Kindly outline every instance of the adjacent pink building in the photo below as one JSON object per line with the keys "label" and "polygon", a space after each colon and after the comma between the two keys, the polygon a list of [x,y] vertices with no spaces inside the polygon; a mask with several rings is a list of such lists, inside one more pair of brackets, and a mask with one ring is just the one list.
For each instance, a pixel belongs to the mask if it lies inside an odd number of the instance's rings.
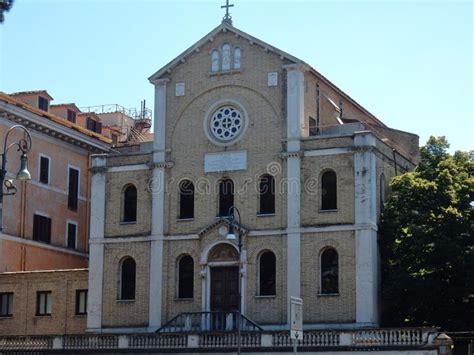
{"label": "adjacent pink building", "polygon": [[[91,154],[109,152],[114,146],[132,143],[137,136],[132,134],[139,122],[122,112],[83,112],[73,103],[51,105],[52,96],[45,90],[8,94],[0,93],[0,136],[3,140],[8,129],[16,124],[21,124],[29,130],[32,140],[32,148],[28,155],[28,169],[31,174],[31,180],[25,182],[15,181],[17,192],[12,196],[4,196],[3,211],[3,231],[0,235],[0,272],[17,271],[66,269],[88,267],[88,245],[90,185],[90,175],[89,170]],[[19,167],[19,154],[13,149],[8,152],[7,178],[14,179]],[[21,139],[21,131],[10,134],[9,143]],[[124,114],[127,118],[128,125],[122,125]]]}

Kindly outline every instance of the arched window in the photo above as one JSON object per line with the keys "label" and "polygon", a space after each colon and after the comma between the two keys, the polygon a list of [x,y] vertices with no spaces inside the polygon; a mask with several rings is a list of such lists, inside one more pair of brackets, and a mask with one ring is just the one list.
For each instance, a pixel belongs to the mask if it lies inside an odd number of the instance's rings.
{"label": "arched window", "polygon": [[192,182],[188,180],[183,180],[180,184],[179,189],[180,199],[179,204],[180,202],[179,209],[179,219],[188,219],[194,217],[194,186]]}
{"label": "arched window", "polygon": [[222,70],[230,70],[231,68],[231,48],[230,44],[226,43],[222,46]]}
{"label": "arched window", "polygon": [[219,52],[216,50],[214,50],[211,55],[211,70],[212,72],[216,72],[219,71]]}
{"label": "arched window", "polygon": [[233,68],[236,69],[240,69],[241,67],[241,49],[237,47],[237,48],[234,49],[234,55]]}
{"label": "arched window", "polygon": [[337,179],[335,171],[327,171],[322,175],[321,182],[321,210],[337,210]]}
{"label": "arched window", "polygon": [[259,183],[259,197],[260,201],[259,212],[261,214],[275,214],[275,186],[274,177],[268,174],[266,174],[261,176]]}
{"label": "arched window", "polygon": [[321,294],[336,294],[339,292],[338,277],[338,254],[336,250],[332,248],[327,248],[321,255]]}
{"label": "arched window", "polygon": [[136,222],[137,216],[137,188],[133,185],[129,185],[124,188],[123,194],[123,222]]}
{"label": "arched window", "polygon": [[180,258],[178,262],[178,298],[193,298],[194,282],[194,263],[192,257],[188,255],[185,255]]}
{"label": "arched window", "polygon": [[271,296],[276,294],[276,259],[274,254],[270,251],[266,251],[260,256],[259,263],[259,296]]}
{"label": "arched window", "polygon": [[219,216],[227,217],[229,213],[229,209],[234,205],[234,185],[232,179],[222,179],[219,183]]}
{"label": "arched window", "polygon": [[120,291],[120,300],[135,300],[136,278],[136,264],[133,258],[127,257],[122,261],[121,266]]}

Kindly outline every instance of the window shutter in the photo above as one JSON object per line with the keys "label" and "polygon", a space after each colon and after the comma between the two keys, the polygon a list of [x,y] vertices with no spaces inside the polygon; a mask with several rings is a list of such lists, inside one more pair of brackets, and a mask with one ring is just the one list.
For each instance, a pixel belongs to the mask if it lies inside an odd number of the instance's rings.
{"label": "window shutter", "polygon": [[76,235],[77,229],[76,225],[72,223],[68,223],[68,228],[67,243],[67,247],[71,249],[75,249],[76,247]]}
{"label": "window shutter", "polygon": [[33,228],[33,240],[39,241],[40,225],[40,219],[38,215],[34,215]]}
{"label": "window shutter", "polygon": [[45,157],[41,157],[40,160],[40,182],[46,184],[50,183],[49,182],[49,159]]}
{"label": "window shutter", "polygon": [[51,242],[51,219],[46,217],[43,217],[43,224],[44,228],[43,239],[44,242],[49,243]]}
{"label": "window shutter", "polygon": [[69,178],[68,199],[68,208],[72,210],[77,210],[78,204],[78,196],[79,178],[79,174],[78,170],[70,168],[69,171]]}

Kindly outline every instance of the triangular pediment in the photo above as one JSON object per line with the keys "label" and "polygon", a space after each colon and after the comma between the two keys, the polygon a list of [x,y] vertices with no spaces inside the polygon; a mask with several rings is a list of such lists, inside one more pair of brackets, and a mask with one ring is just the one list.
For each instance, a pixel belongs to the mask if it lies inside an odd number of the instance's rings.
{"label": "triangular pediment", "polygon": [[309,72],[334,90],[344,98],[370,117],[373,121],[372,123],[385,127],[385,124],[343,91],[319,72],[302,60],[265,42],[242,31],[226,22],[223,22],[206,35],[183,52],[170,62],[149,77],[149,81],[153,84],[155,84],[162,79],[168,79],[173,69],[177,66],[186,62],[187,58],[200,51],[203,46],[209,41],[213,41],[216,36],[224,32],[231,32],[237,37],[246,39],[252,44],[261,46],[267,53],[273,53],[279,56],[283,60],[286,67],[290,67],[295,66],[300,67]]}
{"label": "triangular pediment", "polygon": [[209,224],[200,231],[199,230],[198,235],[200,238],[208,234],[214,230],[220,228],[221,226],[225,226],[228,228],[232,225],[234,228],[236,232],[240,232],[243,236],[244,235],[248,234],[248,229],[247,229],[240,224],[235,221],[230,221],[228,218],[220,217],[214,222]]}
{"label": "triangular pediment", "polygon": [[149,81],[153,83],[157,80],[161,79],[172,71],[173,68],[185,62],[187,58],[197,52],[199,52],[201,47],[209,41],[213,41],[218,34],[222,32],[229,32],[233,33],[238,37],[243,38],[254,44],[259,45],[264,48],[266,52],[272,52],[278,55],[283,59],[286,59],[289,63],[306,65],[303,61],[279,49],[274,47],[267,43],[244,32],[227,23],[224,22],[218,26],[174,59],[149,77]]}

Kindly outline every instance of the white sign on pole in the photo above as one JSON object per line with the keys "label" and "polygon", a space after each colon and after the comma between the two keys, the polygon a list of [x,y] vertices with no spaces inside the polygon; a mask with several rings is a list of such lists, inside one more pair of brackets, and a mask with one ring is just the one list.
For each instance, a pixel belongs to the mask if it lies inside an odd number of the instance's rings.
{"label": "white sign on pole", "polygon": [[290,309],[291,317],[290,334],[290,338],[293,339],[303,341],[303,302],[301,298],[294,297],[290,297]]}

